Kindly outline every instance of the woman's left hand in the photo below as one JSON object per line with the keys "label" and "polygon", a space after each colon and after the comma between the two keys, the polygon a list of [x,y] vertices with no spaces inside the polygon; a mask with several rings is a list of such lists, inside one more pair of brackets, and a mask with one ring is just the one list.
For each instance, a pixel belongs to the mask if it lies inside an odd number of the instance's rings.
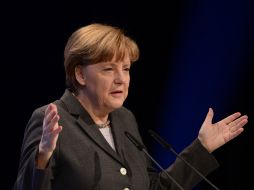
{"label": "woman's left hand", "polygon": [[245,115],[241,116],[241,113],[237,112],[225,118],[218,122],[213,124],[212,121],[214,113],[211,107],[209,110],[205,119],[200,129],[198,136],[198,138],[203,146],[211,153],[212,152],[229,141],[236,137],[244,131],[243,127],[248,121],[248,117]]}

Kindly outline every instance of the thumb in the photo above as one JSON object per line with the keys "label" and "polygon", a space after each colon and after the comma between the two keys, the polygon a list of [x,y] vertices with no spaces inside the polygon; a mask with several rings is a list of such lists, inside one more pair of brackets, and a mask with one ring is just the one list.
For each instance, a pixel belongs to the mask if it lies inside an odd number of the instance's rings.
{"label": "thumb", "polygon": [[209,108],[209,110],[206,116],[204,123],[212,123],[212,118],[213,120],[214,113],[212,108]]}

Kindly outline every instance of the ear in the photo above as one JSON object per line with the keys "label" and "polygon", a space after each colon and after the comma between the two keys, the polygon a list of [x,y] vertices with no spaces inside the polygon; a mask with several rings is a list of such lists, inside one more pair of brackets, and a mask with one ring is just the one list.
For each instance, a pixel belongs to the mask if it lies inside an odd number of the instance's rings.
{"label": "ear", "polygon": [[86,84],[86,80],[84,79],[86,79],[84,75],[83,68],[83,66],[79,65],[75,67],[75,75],[76,79],[79,83],[81,86],[85,86]]}

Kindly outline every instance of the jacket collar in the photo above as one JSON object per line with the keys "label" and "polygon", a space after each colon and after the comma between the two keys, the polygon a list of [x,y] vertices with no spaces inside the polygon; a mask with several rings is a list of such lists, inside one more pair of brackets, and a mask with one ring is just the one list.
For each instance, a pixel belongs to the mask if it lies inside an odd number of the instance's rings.
{"label": "jacket collar", "polygon": [[112,111],[114,112],[110,113],[109,117],[111,121],[111,127],[113,135],[116,151],[114,151],[106,140],[101,133],[91,117],[88,113],[73,94],[72,94],[70,90],[66,89],[64,94],[61,98],[65,106],[65,108],[69,113],[75,117],[78,124],[82,129],[91,139],[93,141],[107,153],[111,155],[114,159],[123,164],[122,160],[119,156],[123,157],[119,151],[122,150],[122,140],[124,132],[122,131],[121,126],[121,121],[119,117],[118,116],[117,111]]}

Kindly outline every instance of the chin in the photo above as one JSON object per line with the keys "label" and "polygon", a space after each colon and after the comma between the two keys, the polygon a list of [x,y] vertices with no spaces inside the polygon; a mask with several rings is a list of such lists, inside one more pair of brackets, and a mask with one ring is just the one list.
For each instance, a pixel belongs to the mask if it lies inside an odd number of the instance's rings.
{"label": "chin", "polygon": [[114,110],[119,108],[123,106],[123,101],[119,102],[115,102],[110,104],[110,107]]}

